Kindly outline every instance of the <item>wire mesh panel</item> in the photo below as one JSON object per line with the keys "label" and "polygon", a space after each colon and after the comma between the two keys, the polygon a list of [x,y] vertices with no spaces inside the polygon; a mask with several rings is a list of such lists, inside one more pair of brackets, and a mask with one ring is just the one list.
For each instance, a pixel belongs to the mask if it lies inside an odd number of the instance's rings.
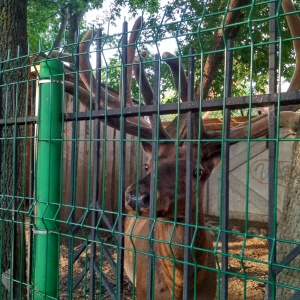
{"label": "wire mesh panel", "polygon": [[[1,164],[1,233],[2,299],[299,299],[299,271],[298,194],[299,168],[298,133],[300,93],[299,71],[300,39],[299,7],[288,0],[278,1],[228,1],[218,3],[206,1],[187,4],[175,12],[169,3],[162,15],[142,16],[120,26],[118,35],[100,28],[77,34],[78,38],[73,44],[54,49],[42,49],[37,53],[22,57],[1,60],[0,94],[1,104],[0,126]],[[235,123],[241,117],[243,123]]]}

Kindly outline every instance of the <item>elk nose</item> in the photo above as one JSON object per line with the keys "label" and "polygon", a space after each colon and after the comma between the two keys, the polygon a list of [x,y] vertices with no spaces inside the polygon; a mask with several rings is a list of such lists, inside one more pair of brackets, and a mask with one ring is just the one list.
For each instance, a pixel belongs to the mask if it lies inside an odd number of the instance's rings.
{"label": "elk nose", "polygon": [[139,210],[142,209],[149,208],[150,200],[150,194],[147,192],[140,193],[136,194],[135,192],[127,192],[125,196],[125,200],[126,206],[127,206],[133,209],[136,209],[136,205],[138,205],[137,209]]}
{"label": "elk nose", "polygon": [[150,194],[146,192],[147,193],[139,194],[138,200],[139,206],[139,208],[149,208],[150,202]]}

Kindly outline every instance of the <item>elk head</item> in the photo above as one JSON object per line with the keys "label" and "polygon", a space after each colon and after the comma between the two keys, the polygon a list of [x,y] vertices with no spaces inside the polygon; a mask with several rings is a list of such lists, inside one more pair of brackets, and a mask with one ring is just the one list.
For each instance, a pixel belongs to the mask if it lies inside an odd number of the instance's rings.
{"label": "elk head", "polygon": [[[137,211],[140,215],[149,216],[150,192],[151,172],[155,172],[156,178],[155,182],[156,188],[156,216],[172,219],[176,216],[177,219],[184,219],[185,214],[186,196],[187,160],[191,160],[190,178],[192,179],[192,210],[196,205],[196,187],[199,186],[199,190],[198,201],[202,202],[205,183],[209,177],[213,169],[219,162],[219,153],[214,153],[207,156],[203,155],[200,159],[197,159],[197,152],[198,145],[193,146],[191,157],[188,157],[187,148],[184,144],[178,148],[174,142],[165,142],[158,145],[157,165],[156,170],[151,170],[152,162],[151,151],[145,151],[148,161],[145,166],[147,175],[136,183],[131,184],[126,190],[125,195],[125,203],[126,209],[130,212]],[[146,145],[144,149],[150,146]]]}

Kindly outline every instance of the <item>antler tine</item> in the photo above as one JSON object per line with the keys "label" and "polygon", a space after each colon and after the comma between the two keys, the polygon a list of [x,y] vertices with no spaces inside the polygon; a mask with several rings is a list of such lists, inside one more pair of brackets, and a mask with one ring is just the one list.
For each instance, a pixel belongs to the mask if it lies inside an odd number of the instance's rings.
{"label": "antler tine", "polygon": [[[294,14],[290,14],[286,16],[290,31],[293,38],[298,37],[299,37],[299,39],[297,39],[293,40],[293,43],[296,56],[296,64],[294,74],[289,86],[288,91],[293,91],[298,90],[300,89],[300,19],[299,15],[296,13]],[[293,3],[289,0],[283,0],[282,3],[282,7],[284,12],[286,13],[295,12],[295,8]]]}
{"label": "antler tine", "polygon": [[[80,54],[84,54],[79,56],[79,75],[83,83],[88,91],[92,91],[92,97],[95,98],[96,90],[96,81],[94,75],[89,72],[85,72],[92,70],[92,67],[88,57],[88,53],[87,50],[89,46],[89,41],[92,36],[92,30],[89,30],[85,35],[82,40],[79,46],[79,50]],[[118,93],[108,88],[107,90],[108,96],[108,106],[112,108],[117,108],[120,104],[118,99],[119,95]],[[106,88],[102,83],[101,88],[101,105],[104,106],[105,98]]]}
{"label": "antler tine", "polygon": [[[142,96],[144,100],[147,105],[152,105],[153,103],[153,95],[154,97],[153,91],[147,78],[146,75],[143,63],[139,64],[140,60],[141,61],[143,62],[147,55],[147,51],[142,51],[140,55],[140,58],[136,57],[134,58],[134,62],[133,69],[136,81],[138,84],[140,88]],[[163,126],[163,125],[160,118],[159,121],[159,130],[160,138],[165,139],[170,139],[169,135]],[[150,115],[149,118],[151,126],[152,128],[153,126],[153,119]]]}
{"label": "antler tine", "polygon": [[[79,86],[77,91],[79,100],[89,111],[90,107],[90,104],[88,100],[86,100],[90,98],[90,92],[85,89]],[[136,136],[138,135],[138,128],[136,122],[132,122],[131,120],[127,120],[126,123],[126,132],[129,134]],[[146,126],[143,122],[139,128],[139,133],[141,137],[146,139],[150,137],[152,134],[151,129],[146,122]],[[120,130],[120,122],[119,118],[108,118],[106,121],[108,126],[109,126],[118,130]],[[69,81],[65,81],[65,91],[70,94],[73,95],[74,91],[74,85],[73,83]],[[92,107],[94,107],[94,98],[93,101]],[[99,109],[103,109],[102,105]]]}
{"label": "antler tine", "polygon": [[[131,86],[132,78],[131,80],[132,72],[132,65],[134,60],[136,45],[136,40],[137,40],[142,23],[142,19],[143,18],[139,17],[135,20],[135,22],[132,28],[128,43],[127,52],[127,72],[126,76],[127,84],[126,99],[125,99],[127,107],[128,106],[134,106],[134,105],[132,101],[131,90]],[[120,94],[122,90],[122,73],[121,75],[119,88]]]}
{"label": "antler tine", "polygon": [[180,96],[182,102],[187,102],[188,88],[188,84],[186,76],[184,70],[180,65],[179,63],[179,59],[174,55],[168,52],[164,52],[162,55],[162,59],[167,63],[171,71],[175,86],[178,92],[179,90],[179,82],[181,83],[180,88],[181,95]]}
{"label": "antler tine", "polygon": [[96,81],[94,75],[86,72],[88,70],[92,70],[92,67],[90,62],[88,58],[86,57],[90,54],[87,51],[87,50],[90,44],[89,41],[91,40],[92,34],[92,30],[88,30],[86,34],[84,36],[80,44],[79,45],[79,53],[81,54],[79,57],[79,75],[84,84],[89,92],[92,88],[92,93],[93,97],[95,97],[96,89]]}
{"label": "antler tine", "polygon": [[[188,82],[184,70],[181,65],[178,58],[172,54],[168,52],[163,52],[162,58],[168,65],[171,71],[175,86],[179,93],[179,81],[180,83],[180,97],[183,102],[187,102],[188,98]],[[194,137],[198,136],[197,131],[198,133],[198,122],[201,122],[201,137],[206,137],[207,135],[204,124],[202,118],[200,118],[198,113],[194,113],[195,120],[197,124],[194,124]],[[186,119],[180,119],[180,132],[179,134],[182,139],[186,136]],[[170,128],[172,131],[175,127],[177,122],[177,118],[168,126],[167,130]]]}
{"label": "antler tine", "polygon": [[[90,96],[89,91],[79,85],[77,89],[78,97],[78,98],[87,110],[90,110],[90,101],[89,103]],[[65,92],[71,95],[74,95],[74,83],[71,81],[67,81],[66,79],[65,84]],[[95,101],[93,97],[92,101],[91,105],[93,110],[95,106]]]}
{"label": "antler tine", "polygon": [[[251,130],[250,134],[251,138],[257,138],[268,134],[268,114],[264,114],[258,117],[261,118],[253,118],[251,121]],[[299,124],[300,116],[298,113],[289,111],[284,111],[280,113],[280,128],[287,128],[293,131],[297,131],[297,125]],[[248,127],[249,129],[248,122],[240,126],[234,127],[231,131],[230,138],[248,138]]]}
{"label": "antler tine", "polygon": [[[108,101],[107,102],[107,107],[112,108],[118,108],[120,103],[118,97],[119,97],[119,93],[113,89],[109,87],[105,86],[105,84],[101,83],[101,109],[106,106],[105,100],[107,96]],[[89,89],[81,79],[79,82],[79,89],[84,89],[87,93],[85,94],[86,99],[83,99],[83,97],[79,98],[79,99],[82,103],[87,109],[91,109],[87,99],[92,98],[92,109],[94,109],[95,105],[95,92],[93,91],[91,96]],[[66,88],[66,92],[73,95],[73,91],[71,91],[71,85],[74,90],[74,75],[70,73],[68,71],[65,76],[66,82],[68,82],[68,88]]]}
{"label": "antler tine", "polygon": [[[62,62],[67,63],[70,65],[63,64],[63,67],[66,78],[66,81],[74,82],[74,61],[73,57],[70,53],[66,52],[62,52],[57,50],[53,50],[47,55],[44,53],[38,54],[42,57],[37,59],[37,61],[40,61],[47,57],[52,58],[60,58],[58,59]],[[90,70],[87,68],[92,66],[89,63],[89,61],[85,62],[80,62],[79,65],[79,69],[82,70]],[[80,78],[79,85],[83,88],[89,90],[89,84],[87,87],[85,83],[90,81],[88,79],[82,80],[82,78]],[[80,48],[82,46],[78,46],[80,50],[81,48],[82,52],[85,52],[88,46],[87,42],[84,47]],[[91,32],[88,32],[85,40],[89,40],[91,36]],[[82,63],[82,66],[80,66],[80,63]]]}
{"label": "antler tine", "polygon": [[[90,41],[92,36],[92,30],[89,30],[85,35],[82,40],[79,46],[79,52],[84,55],[80,55],[79,60],[79,75],[87,90],[87,91],[91,91],[92,99],[92,107],[94,107],[94,102],[96,91],[96,81],[94,75],[89,72],[85,72],[88,70],[92,70],[92,67],[88,57],[88,52],[87,50],[90,44],[88,41]],[[125,128],[128,134],[138,135],[138,122],[141,127],[140,133],[141,137],[145,138],[149,138],[151,135],[151,131],[149,125],[146,121],[142,119],[138,120],[137,116],[126,120],[127,127]],[[120,107],[119,94],[102,84],[101,87],[101,108],[105,107],[105,98],[109,99],[107,105],[111,108],[115,108]],[[134,56],[134,46],[130,46],[128,52],[128,56],[130,60],[133,54]],[[134,44],[137,37],[137,32],[136,30],[130,38],[130,42]],[[129,86],[127,97],[132,104],[131,95],[131,90]],[[115,122],[113,122],[112,127],[119,130],[119,125]],[[129,78],[131,82],[131,76],[128,75],[132,72],[132,68],[128,68],[130,69],[127,74],[127,78]],[[135,22],[135,25],[133,29],[138,28],[138,22]],[[90,92],[85,96],[90,98]],[[87,102],[82,100],[83,104]]]}
{"label": "antler tine", "polygon": [[[132,75],[132,65],[134,61],[135,56],[136,44],[137,39],[140,33],[140,31],[142,27],[142,17],[138,17],[135,21],[134,25],[133,25],[131,34],[130,34],[128,51],[127,54],[127,61],[129,64],[128,68],[127,69],[127,80],[130,87],[131,87]],[[131,98],[131,94],[127,96]],[[130,91],[131,93],[131,88]]]}
{"label": "antler tine", "polygon": [[[140,61],[144,61],[147,55],[147,51],[142,51],[140,54],[140,59],[139,57],[135,57],[134,59],[134,63],[133,70],[136,82],[138,83],[141,91],[142,96],[144,100],[147,105],[152,105],[153,101],[153,91],[147,78],[145,73],[144,64],[140,64],[139,65]],[[140,72],[140,68],[141,70],[141,75]]]}
{"label": "antler tine", "polygon": [[[250,134],[251,138],[258,138],[264,136],[268,134],[269,128],[268,114],[263,114],[256,117],[251,120]],[[290,111],[281,111],[280,114],[280,127],[289,129],[293,132],[297,132],[300,120],[300,116],[298,113]],[[248,133],[249,126],[249,122],[246,122],[238,126],[231,128],[230,133],[230,139],[245,139],[249,137],[249,131]],[[215,153],[220,151],[221,147],[221,143],[217,142],[207,142],[202,145],[206,156],[209,156]],[[214,132],[208,133],[209,137],[213,139],[218,139],[222,137],[222,131],[216,131]],[[238,141],[234,141],[230,143],[233,144],[238,143]]]}
{"label": "antler tine", "polygon": [[[134,24],[132,28],[132,31],[129,38],[127,50],[127,70],[126,77],[127,85],[126,98],[125,100],[127,105],[134,106],[132,99],[131,91],[132,71],[132,66],[134,59],[137,38],[138,38],[142,24],[142,18],[140,17],[136,19]],[[142,126],[144,129],[140,132],[140,136],[144,138],[151,138],[152,136],[151,129],[148,123],[142,118],[134,117],[126,119],[126,132],[133,135],[137,136],[138,130],[138,126]],[[127,130],[127,126],[131,124],[131,125],[136,127],[134,131],[136,133],[131,133]],[[119,101],[121,96],[122,86],[122,73],[121,75],[119,89]]]}
{"label": "antler tine", "polygon": [[[290,105],[287,107],[283,107],[280,113],[280,127],[284,127],[292,130],[293,131],[297,131],[297,127],[299,123],[299,114],[292,111],[284,111],[287,109],[293,110],[299,106],[295,105]],[[251,130],[250,134],[251,138],[255,138],[260,137],[268,133],[268,114],[263,114],[253,118],[251,121]],[[288,91],[295,91],[300,89],[300,39],[295,39],[293,42],[296,55],[296,64],[294,74],[289,86]],[[292,37],[300,37],[300,20],[299,15],[295,13],[286,15],[287,20]],[[233,128],[230,131],[230,138],[248,138],[248,133],[249,121],[243,124]],[[291,0],[282,0],[282,7],[285,13],[295,12],[295,8]],[[217,132],[213,133],[214,137],[220,138],[221,134]]]}

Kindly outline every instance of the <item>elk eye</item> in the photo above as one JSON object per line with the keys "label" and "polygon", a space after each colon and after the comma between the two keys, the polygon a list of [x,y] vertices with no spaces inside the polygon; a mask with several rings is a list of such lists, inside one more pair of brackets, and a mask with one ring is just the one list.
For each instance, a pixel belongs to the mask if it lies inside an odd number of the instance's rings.
{"label": "elk eye", "polygon": [[145,164],[144,167],[146,171],[147,173],[149,169],[149,165],[147,164]]}
{"label": "elk eye", "polygon": [[204,171],[200,168],[195,170],[194,171],[194,177],[199,177],[197,176],[201,177],[201,176],[203,172]]}

